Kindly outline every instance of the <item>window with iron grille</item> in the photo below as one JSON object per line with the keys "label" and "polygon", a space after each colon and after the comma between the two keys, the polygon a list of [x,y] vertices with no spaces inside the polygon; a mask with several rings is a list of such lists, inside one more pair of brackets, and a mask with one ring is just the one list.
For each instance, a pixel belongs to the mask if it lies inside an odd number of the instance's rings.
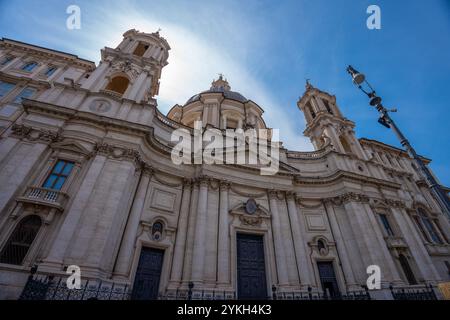
{"label": "window with iron grille", "polygon": [[21,265],[31,246],[39,230],[41,225],[41,218],[35,215],[30,215],[21,220],[14,230],[0,254],[0,263],[4,263],[17,265]]}
{"label": "window with iron grille", "polygon": [[63,160],[58,160],[47,179],[45,181],[43,185],[44,188],[52,189],[56,190],[60,190],[70,174],[73,168],[74,164],[75,163]]}

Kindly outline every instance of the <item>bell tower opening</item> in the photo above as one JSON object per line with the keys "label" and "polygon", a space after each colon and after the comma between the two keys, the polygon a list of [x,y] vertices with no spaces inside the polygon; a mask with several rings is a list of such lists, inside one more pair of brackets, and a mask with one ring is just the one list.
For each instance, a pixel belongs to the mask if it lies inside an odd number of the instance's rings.
{"label": "bell tower opening", "polygon": [[129,79],[123,76],[117,76],[113,78],[112,78],[110,82],[108,84],[105,89],[107,90],[116,92],[122,95],[123,95],[128,87],[129,83]]}
{"label": "bell tower opening", "polygon": [[139,103],[151,101],[159,91],[162,70],[168,63],[168,59],[170,47],[166,39],[161,36],[158,32],[150,33],[140,32],[134,29],[126,31],[123,35],[123,39],[116,48],[105,47],[101,52],[101,61],[98,67],[86,78],[82,84],[83,89],[90,90],[94,92],[104,90],[123,95],[124,98],[135,101]]}
{"label": "bell tower opening", "polygon": [[142,57],[148,49],[149,47],[150,46],[141,42],[139,42],[138,46],[136,48],[133,53],[134,55]]}

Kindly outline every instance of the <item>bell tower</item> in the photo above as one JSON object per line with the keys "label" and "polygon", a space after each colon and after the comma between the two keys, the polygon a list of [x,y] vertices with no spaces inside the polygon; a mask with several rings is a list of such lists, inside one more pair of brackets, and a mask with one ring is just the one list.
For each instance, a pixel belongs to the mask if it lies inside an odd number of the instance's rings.
{"label": "bell tower", "polygon": [[355,124],[343,116],[339,108],[336,103],[336,97],[329,94],[314,87],[307,81],[306,86],[306,91],[300,99],[297,104],[299,108],[304,114],[306,122],[306,128],[304,132],[305,136],[309,137],[316,151],[317,150],[323,148],[326,144],[330,143],[336,151],[358,157],[363,159],[367,158],[355,134],[354,130]]}
{"label": "bell tower", "polygon": [[82,88],[96,92],[103,92],[117,97],[136,101],[138,103],[147,101],[157,95],[159,90],[159,82],[161,75],[162,68],[168,64],[168,53],[170,47],[166,40],[160,36],[159,31],[152,33],[145,33],[132,29],[123,34],[123,39],[119,45],[115,48],[104,47],[101,52],[101,60],[99,66],[88,76],[87,80],[83,82]]}

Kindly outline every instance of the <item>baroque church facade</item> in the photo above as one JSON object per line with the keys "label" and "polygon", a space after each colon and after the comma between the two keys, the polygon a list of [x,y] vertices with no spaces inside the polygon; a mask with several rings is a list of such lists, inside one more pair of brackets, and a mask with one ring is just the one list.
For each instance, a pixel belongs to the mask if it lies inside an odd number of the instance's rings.
{"label": "baroque church facade", "polygon": [[238,165],[174,164],[171,159],[173,130],[182,128],[192,132],[194,121],[201,120],[204,126],[219,129],[248,128],[267,129],[262,107],[235,91],[222,76],[213,82],[210,89],[195,95],[183,105],[175,105],[166,116],[158,110],[156,101],[161,73],[168,62],[170,45],[159,33],[143,33],[133,29],[126,32],[117,48],[103,48],[99,65],[70,54],[7,39],[0,42],[0,299],[18,299],[31,277],[56,280],[68,278],[67,268],[74,265],[80,267],[82,287],[95,285],[122,289],[134,299],[171,298],[187,292],[194,298],[260,299],[318,293],[336,296],[361,291],[368,279],[367,267],[377,265],[381,273],[381,289],[368,291],[373,299],[392,299],[392,288],[418,289],[450,280],[450,225],[413,162],[404,151],[378,141],[355,137],[354,122],[344,117],[335,97],[308,84],[297,104],[306,121],[305,135],[311,139],[316,151],[300,152],[280,148],[278,173],[264,176],[255,166]]}

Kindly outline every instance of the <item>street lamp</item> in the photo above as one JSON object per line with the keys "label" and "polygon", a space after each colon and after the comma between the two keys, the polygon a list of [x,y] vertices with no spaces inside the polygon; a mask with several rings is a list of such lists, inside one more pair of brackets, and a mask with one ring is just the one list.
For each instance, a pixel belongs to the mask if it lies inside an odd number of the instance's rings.
{"label": "street lamp", "polygon": [[440,185],[423,162],[409,142],[396,125],[392,118],[389,116],[389,112],[396,112],[396,109],[390,110],[386,109],[381,103],[382,99],[378,96],[375,91],[366,79],[365,75],[359,72],[349,65],[347,68],[347,72],[351,75],[354,84],[369,97],[369,104],[377,109],[380,115],[378,122],[384,126],[392,129],[400,141],[401,145],[405,148],[410,157],[414,159],[426,180],[427,184],[431,190],[443,212],[446,213],[448,219],[450,219],[450,200],[446,193],[442,189]]}

